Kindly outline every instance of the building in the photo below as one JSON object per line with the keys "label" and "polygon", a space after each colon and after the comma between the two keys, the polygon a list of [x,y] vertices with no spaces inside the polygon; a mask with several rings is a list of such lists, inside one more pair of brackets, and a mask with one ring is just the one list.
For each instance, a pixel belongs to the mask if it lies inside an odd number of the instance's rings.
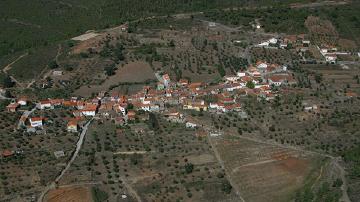
{"label": "building", "polygon": [[87,104],[81,111],[84,116],[95,116],[97,111],[97,105],[91,104]]}
{"label": "building", "polygon": [[168,74],[164,74],[162,77],[164,85],[166,86],[164,87],[168,87],[171,81],[169,75]]}
{"label": "building", "polygon": [[67,131],[70,132],[78,132],[78,124],[77,120],[70,120],[67,125]]}
{"label": "building", "polygon": [[22,106],[26,106],[27,104],[27,100],[29,100],[25,97],[22,97],[18,99],[17,103]]}
{"label": "building", "polygon": [[10,103],[6,108],[8,112],[16,112],[16,111],[19,106],[19,104],[17,103]]}
{"label": "building", "polygon": [[52,107],[51,102],[50,100],[42,100],[44,101],[40,101],[39,106],[40,104],[40,109],[43,110],[44,109],[48,109]]}
{"label": "building", "polygon": [[42,127],[43,125],[43,118],[39,117],[33,117],[29,119],[31,127],[35,128],[38,127]]}

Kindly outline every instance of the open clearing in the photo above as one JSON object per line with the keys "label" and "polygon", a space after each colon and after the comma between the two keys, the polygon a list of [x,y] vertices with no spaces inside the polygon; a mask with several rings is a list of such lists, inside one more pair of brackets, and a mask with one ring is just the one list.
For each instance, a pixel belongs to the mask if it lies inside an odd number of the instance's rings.
{"label": "open clearing", "polygon": [[90,188],[80,187],[72,187],[68,188],[60,188],[55,190],[51,190],[47,195],[45,198],[45,201],[48,202],[91,202],[92,200],[91,193],[89,189]]}
{"label": "open clearing", "polygon": [[94,37],[98,36],[98,34],[91,32],[89,33],[88,33],[72,38],[72,40],[83,41],[85,41]]}

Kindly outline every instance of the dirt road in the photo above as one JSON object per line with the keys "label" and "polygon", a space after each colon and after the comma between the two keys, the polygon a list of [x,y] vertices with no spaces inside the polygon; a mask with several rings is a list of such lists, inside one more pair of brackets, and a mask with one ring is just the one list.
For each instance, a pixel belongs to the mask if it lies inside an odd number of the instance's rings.
{"label": "dirt road", "polygon": [[60,175],[55,179],[55,181],[48,185],[43,191],[40,195],[38,199],[38,202],[43,202],[44,197],[46,194],[46,193],[55,188],[57,183],[58,183],[74,161],[79,153],[80,149],[81,151],[81,146],[82,146],[85,139],[86,134],[89,126],[92,121],[92,119],[81,129],[83,129],[80,135],[78,142],[77,142],[75,151],[72,156],[70,160],[67,164],[65,168],[61,171]]}

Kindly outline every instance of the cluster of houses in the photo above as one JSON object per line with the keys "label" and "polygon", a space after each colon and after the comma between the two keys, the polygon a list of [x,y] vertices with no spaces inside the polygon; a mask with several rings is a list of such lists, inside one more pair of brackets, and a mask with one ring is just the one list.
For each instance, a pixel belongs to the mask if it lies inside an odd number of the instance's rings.
{"label": "cluster of houses", "polygon": [[[122,95],[117,92],[112,92],[108,94],[104,92],[99,93],[97,97],[89,100],[74,98],[68,100],[62,99],[48,99],[39,101],[36,106],[38,110],[49,110],[60,107],[71,110],[74,118],[68,121],[67,130],[73,132],[78,132],[78,121],[85,117],[95,117],[93,116],[106,117],[112,119],[118,124],[124,124],[137,118],[137,111],[155,112],[163,113],[169,120],[176,122],[186,122],[187,127],[194,127],[195,123],[187,121],[179,111],[184,110],[206,111],[224,113],[232,111],[241,112],[241,103],[238,101],[241,96],[252,95],[258,96],[259,99],[272,100],[276,95],[272,89],[277,86],[294,84],[296,83],[292,75],[285,66],[259,61],[255,65],[251,65],[246,71],[239,72],[235,75],[228,75],[223,78],[223,81],[215,85],[210,85],[203,82],[197,82],[191,83],[186,79],[181,79],[177,82],[173,82],[168,74],[157,73],[158,81],[156,87],[144,86],[142,90],[134,94],[127,96]],[[37,128],[43,128],[44,117],[28,117],[24,115],[20,119],[21,125],[25,126],[26,119],[31,124],[26,127]],[[21,106],[27,105],[27,98],[20,98],[7,106],[8,111],[14,112]],[[168,110],[172,107],[177,110]]]}
{"label": "cluster of houses", "polygon": [[[256,45],[256,47],[270,48],[279,49],[295,49],[299,52],[300,56],[304,58],[305,52],[309,51],[309,48],[312,43],[311,42],[306,34],[301,34],[297,35],[287,35],[283,37],[276,38],[272,38],[262,42]],[[337,47],[332,45],[327,44],[323,44],[319,46],[314,44],[317,49],[323,57],[323,61],[327,63],[334,64],[335,64],[337,60],[339,55],[351,55],[351,53],[349,52],[344,52],[338,51]]]}

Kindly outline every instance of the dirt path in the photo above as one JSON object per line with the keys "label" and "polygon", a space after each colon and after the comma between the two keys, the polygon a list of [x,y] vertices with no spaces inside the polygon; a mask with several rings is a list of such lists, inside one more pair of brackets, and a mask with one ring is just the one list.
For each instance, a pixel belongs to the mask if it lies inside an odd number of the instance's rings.
{"label": "dirt path", "polygon": [[12,62],[8,64],[8,65],[3,68],[3,72],[7,74],[7,72],[11,69],[13,64],[14,64],[18,61],[24,57],[28,55],[28,53],[26,53],[20,56]]}
{"label": "dirt path", "polygon": [[290,8],[311,8],[327,6],[334,6],[345,5],[349,3],[348,1],[321,1],[323,2],[318,2],[302,4],[297,3],[290,5]]}
{"label": "dirt path", "polygon": [[23,84],[21,83],[12,76],[10,75],[8,73],[9,70],[11,70],[13,64],[14,64],[20,60],[24,57],[28,55],[28,53],[24,53],[24,54],[20,56],[12,62],[5,66],[2,70],[6,75],[9,75],[9,76],[13,82],[14,82],[19,86],[22,88],[23,88]]}
{"label": "dirt path", "polygon": [[211,148],[213,151],[217,160],[217,161],[225,171],[226,177],[231,185],[234,189],[236,194],[242,202],[246,202],[245,201],[241,196],[240,192],[230,176],[229,177],[229,172],[226,168],[219,152],[218,151],[216,146],[214,142],[213,141],[212,137],[210,137],[210,131],[207,131],[207,139],[209,143],[211,146]]}
{"label": "dirt path", "polygon": [[135,201],[142,202],[141,198],[138,194],[136,190],[130,185],[124,177],[119,177],[119,178],[123,183],[126,188],[129,192],[129,193],[137,200]]}

